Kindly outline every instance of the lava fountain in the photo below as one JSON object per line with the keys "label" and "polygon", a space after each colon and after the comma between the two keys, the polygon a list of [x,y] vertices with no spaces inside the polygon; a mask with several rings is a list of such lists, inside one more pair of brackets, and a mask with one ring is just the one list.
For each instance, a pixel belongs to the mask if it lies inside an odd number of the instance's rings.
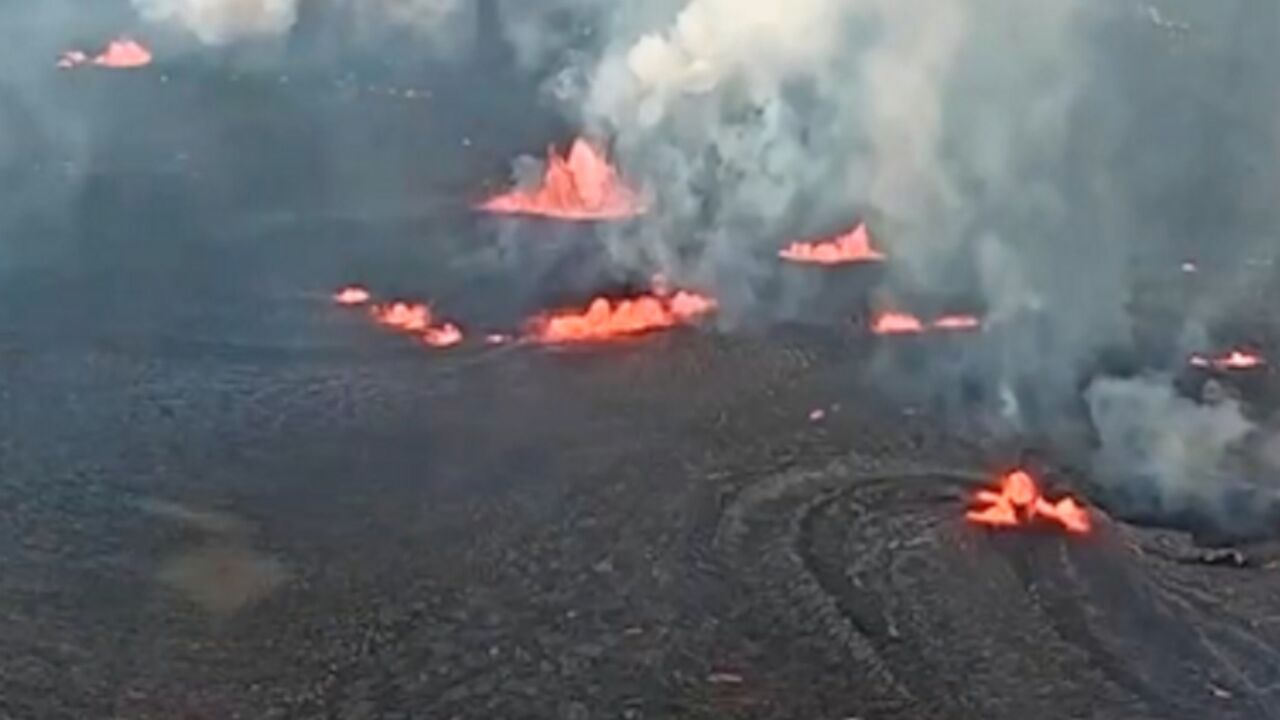
{"label": "lava fountain", "polygon": [[976,524],[999,528],[1012,528],[1029,526],[1041,521],[1056,524],[1072,534],[1088,534],[1093,527],[1088,510],[1071,497],[1065,497],[1053,502],[1043,496],[1034,478],[1024,470],[1015,470],[1003,475],[998,490],[979,489],[974,497],[975,507],[966,513],[966,519]]}
{"label": "lava fountain", "polygon": [[885,255],[873,247],[865,224],[860,223],[850,231],[826,240],[806,242],[799,241],[793,242],[778,252],[779,257],[790,262],[811,264],[834,265],[884,261]]}
{"label": "lava fountain", "polygon": [[715,310],[716,302],[712,298],[685,291],[679,291],[670,295],[648,295],[618,300],[601,297],[594,298],[584,310],[571,309],[547,313],[536,317],[528,323],[528,336],[535,342],[551,344],[582,342],[598,342],[656,331],[690,323]]}
{"label": "lava fountain", "polygon": [[583,139],[576,139],[565,157],[558,156],[553,148],[548,149],[547,166],[540,186],[530,189],[516,189],[492,198],[480,204],[478,209],[497,214],[531,215],[578,221],[627,219],[643,214],[645,204],[640,195],[623,182],[602,151]]}
{"label": "lava fountain", "polygon": [[101,53],[91,58],[84,51],[74,50],[64,52],[55,65],[60,69],[70,69],[88,64],[111,69],[135,69],[151,64],[153,57],[149,49],[138,42],[129,38],[122,37],[111,41]]}

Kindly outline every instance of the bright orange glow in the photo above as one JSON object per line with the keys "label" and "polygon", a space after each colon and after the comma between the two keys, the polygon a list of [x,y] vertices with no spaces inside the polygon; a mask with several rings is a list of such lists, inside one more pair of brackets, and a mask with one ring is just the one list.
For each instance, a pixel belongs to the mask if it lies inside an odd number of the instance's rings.
{"label": "bright orange glow", "polygon": [[371,299],[371,293],[365,288],[358,285],[350,285],[342,288],[333,294],[333,301],[338,304],[345,306],[353,306],[365,304]]}
{"label": "bright orange glow", "polygon": [[56,63],[57,68],[68,69],[79,67],[90,63],[96,66],[115,69],[132,69],[149,65],[152,61],[152,54],[146,47],[131,39],[123,37],[109,42],[105,50],[92,58],[85,52],[78,50],[65,51]]}
{"label": "bright orange glow", "polygon": [[433,318],[430,310],[425,304],[396,301],[386,305],[377,305],[372,310],[373,316],[377,322],[388,327],[408,332],[423,332],[433,324]]}
{"label": "bright orange glow", "polygon": [[830,265],[866,262],[878,262],[885,259],[885,255],[872,247],[865,224],[858,224],[855,228],[845,233],[825,241],[808,242],[794,242],[778,252],[780,257],[791,262]]}
{"label": "bright orange glow", "polygon": [[98,66],[119,69],[129,69],[142,67],[148,65],[152,62],[152,53],[144,46],[130,38],[121,38],[110,42],[105,50],[93,59],[93,63]]}
{"label": "bright orange glow", "polygon": [[1219,370],[1245,370],[1256,369],[1264,366],[1268,363],[1265,358],[1259,354],[1241,349],[1234,349],[1229,352],[1218,356],[1210,357],[1200,354],[1194,354],[1189,359],[1189,363],[1194,366],[1204,368],[1211,368]]}
{"label": "bright orange glow", "polygon": [[995,527],[1017,527],[1029,525],[1039,519],[1055,523],[1071,533],[1086,534],[1092,529],[1091,518],[1087,509],[1068,496],[1053,502],[1042,495],[1033,477],[1023,470],[1015,470],[1005,475],[1001,480],[999,491],[980,489],[974,495],[975,507],[966,513],[966,519],[975,523]]}
{"label": "bright orange glow", "polygon": [[894,312],[886,312],[877,316],[874,320],[871,328],[873,333],[880,335],[911,334],[918,334],[924,332],[924,325],[918,317],[906,313]]}
{"label": "bright orange glow", "polygon": [[465,337],[459,327],[451,323],[446,323],[442,325],[428,328],[422,334],[422,341],[430,347],[441,348],[451,347],[461,343]]}
{"label": "bright orange glow", "polygon": [[931,326],[935,329],[942,330],[972,330],[981,328],[981,321],[975,316],[958,314],[943,316],[934,320]]}
{"label": "bright orange glow", "polygon": [[551,147],[548,151],[547,165],[541,186],[530,190],[517,189],[497,196],[482,203],[480,209],[495,213],[537,215],[570,220],[603,220],[632,218],[644,212],[644,202],[636,192],[625,185],[602,151],[583,139],[573,141],[567,157],[559,157]]}
{"label": "bright orange glow", "polygon": [[679,291],[669,296],[648,295],[616,301],[601,297],[593,299],[585,311],[569,310],[546,314],[538,317],[529,323],[530,333],[535,341],[548,343],[593,342],[669,328],[691,322],[715,309],[717,305],[713,299],[685,291]]}

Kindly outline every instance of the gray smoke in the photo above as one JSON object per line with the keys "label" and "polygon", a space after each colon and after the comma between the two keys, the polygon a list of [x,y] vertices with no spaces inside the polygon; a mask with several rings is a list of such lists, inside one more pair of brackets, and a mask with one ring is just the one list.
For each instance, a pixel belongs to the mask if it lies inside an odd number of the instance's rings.
{"label": "gray smoke", "polygon": [[[1149,362],[1168,368],[1211,341],[1210,328],[1269,276],[1277,253],[1277,93],[1267,85],[1278,69],[1275,10],[1248,3],[1100,3],[1081,0],[1033,5],[1013,0],[938,2],[903,0],[802,0],[744,3],[728,0],[691,0],[607,15],[598,53],[564,66],[547,87],[594,132],[613,137],[624,162],[660,194],[659,212],[640,230],[614,240],[624,261],[645,245],[649,254],[679,265],[669,272],[711,282],[730,305],[762,303],[755,288],[774,271],[772,253],[787,238],[863,217],[889,245],[895,288],[978,294],[987,307],[985,345],[965,362],[992,387],[993,407],[1011,432],[1052,435],[1081,400],[1080,390],[1100,355],[1115,350],[1139,353],[1132,305],[1139,282],[1134,267],[1167,268],[1171,276],[1185,257],[1216,258],[1229,269],[1186,308],[1182,326]],[[1150,483],[1164,512],[1220,504],[1227,482],[1212,470],[1252,428],[1233,404],[1208,407],[1176,396],[1166,380],[1096,381],[1085,397],[1100,443],[1095,465],[1105,484]],[[1174,450],[1194,438],[1198,452]]]}

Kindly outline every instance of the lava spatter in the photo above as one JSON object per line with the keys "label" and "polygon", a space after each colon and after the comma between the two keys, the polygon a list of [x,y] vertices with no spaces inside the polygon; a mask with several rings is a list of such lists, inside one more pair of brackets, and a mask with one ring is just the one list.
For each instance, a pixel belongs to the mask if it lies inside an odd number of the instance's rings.
{"label": "lava spatter", "polygon": [[859,224],[850,231],[829,239],[809,242],[799,241],[793,242],[779,252],[779,257],[789,262],[828,265],[839,265],[855,263],[878,262],[885,260],[885,255],[873,247],[865,224]]}
{"label": "lava spatter", "polygon": [[552,344],[580,342],[598,342],[665,329],[689,323],[715,310],[716,306],[714,299],[686,291],[679,291],[669,295],[646,295],[618,300],[601,297],[594,298],[584,310],[572,309],[547,313],[536,317],[528,323],[529,337],[536,342]]}
{"label": "lava spatter", "polygon": [[974,497],[975,507],[966,513],[966,519],[973,523],[998,528],[1013,528],[1027,526],[1043,521],[1055,524],[1073,534],[1088,534],[1092,528],[1091,518],[1087,509],[1070,497],[1064,497],[1056,501],[1050,501],[1042,495],[1034,478],[1024,470],[1015,470],[1006,474],[1001,480],[998,490],[979,489]]}
{"label": "lava spatter", "polygon": [[1267,365],[1266,359],[1259,353],[1243,349],[1237,348],[1224,353],[1212,356],[1201,354],[1193,354],[1188,361],[1191,366],[1222,371],[1259,369]]}
{"label": "lava spatter", "polygon": [[516,189],[489,199],[479,205],[480,210],[500,214],[532,215],[571,220],[616,220],[632,218],[643,213],[646,205],[639,194],[625,184],[602,151],[583,139],[576,139],[565,157],[558,156],[553,147],[548,150],[547,165],[540,186],[530,189]]}

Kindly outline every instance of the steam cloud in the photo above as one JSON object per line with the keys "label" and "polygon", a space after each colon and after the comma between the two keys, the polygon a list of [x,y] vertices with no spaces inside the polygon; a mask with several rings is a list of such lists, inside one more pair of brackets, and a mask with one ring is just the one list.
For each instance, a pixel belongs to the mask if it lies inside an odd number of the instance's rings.
{"label": "steam cloud", "polygon": [[210,44],[222,44],[245,37],[262,36],[278,36],[288,31],[297,21],[299,0],[132,0],[141,18],[149,22],[174,25],[192,33],[202,42]]}

